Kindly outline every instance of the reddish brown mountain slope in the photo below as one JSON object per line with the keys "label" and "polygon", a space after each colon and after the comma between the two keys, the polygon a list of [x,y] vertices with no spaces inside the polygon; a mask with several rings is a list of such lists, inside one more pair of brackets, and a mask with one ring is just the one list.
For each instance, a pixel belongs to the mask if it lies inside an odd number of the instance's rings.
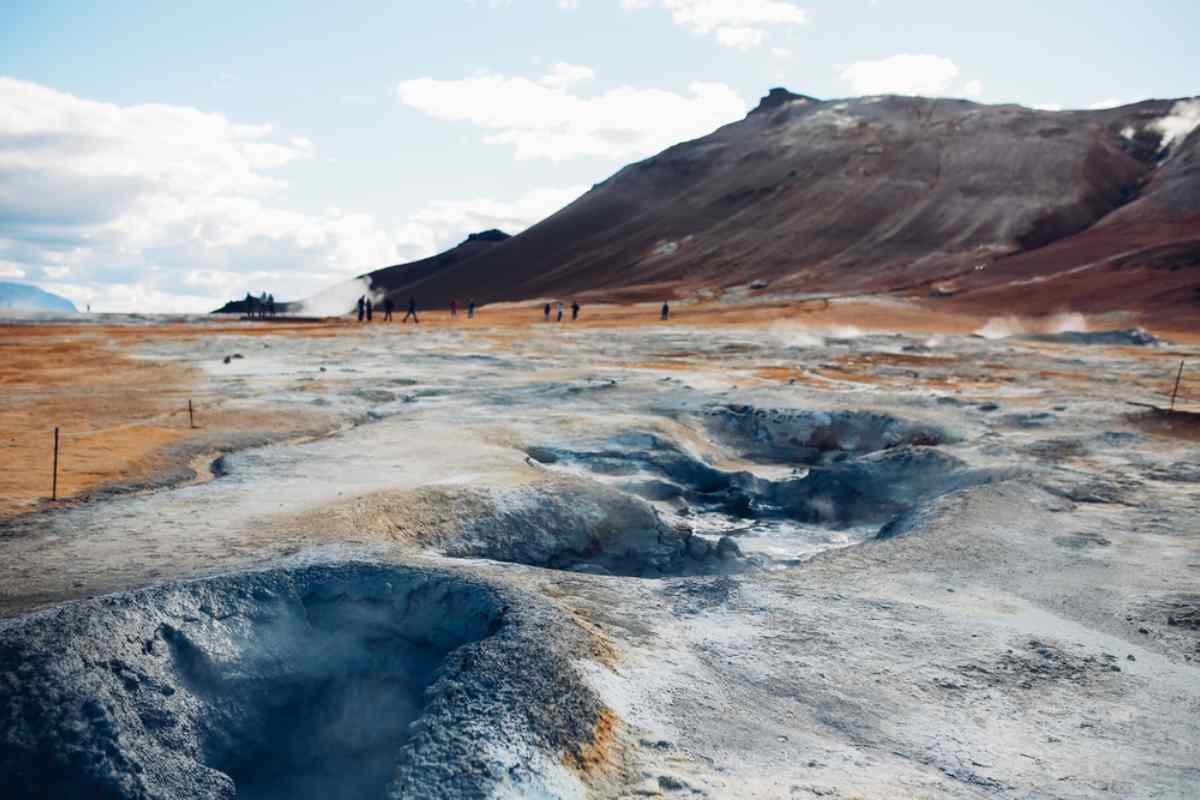
{"label": "reddish brown mountain slope", "polygon": [[481,302],[539,297],[657,297],[710,287],[769,281],[772,292],[843,293],[908,290],[924,294],[934,285],[956,294],[952,302],[1007,305],[1014,312],[1054,309],[1071,304],[1090,310],[1167,303],[1176,311],[1194,309],[1200,273],[1196,263],[1200,236],[1200,130],[1166,144],[1161,120],[1187,104],[1157,99],[1104,111],[1044,112],[1017,106],[985,106],[965,101],[887,96],[823,102],[775,89],[747,118],[623,169],[567,207],[512,239],[469,248],[470,242],[436,258],[371,272],[374,287],[405,300],[412,293],[425,306],[473,296]]}

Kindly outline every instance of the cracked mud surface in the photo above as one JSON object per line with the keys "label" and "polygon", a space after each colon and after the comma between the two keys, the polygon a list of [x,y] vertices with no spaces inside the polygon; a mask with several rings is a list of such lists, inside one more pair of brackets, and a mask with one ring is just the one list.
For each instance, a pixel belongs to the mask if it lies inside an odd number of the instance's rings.
{"label": "cracked mud surface", "polygon": [[195,362],[214,387],[281,418],[318,409],[338,433],[226,451],[212,480],[116,496],[10,518],[0,526],[0,703],[5,715],[2,775],[22,798],[83,791],[127,797],[437,796],[900,797],[1194,797],[1200,774],[1200,443],[1125,401],[1154,400],[1188,346],[868,333],[773,327],[572,328],[376,329],[298,340],[282,335],[140,342],[138,357]]}

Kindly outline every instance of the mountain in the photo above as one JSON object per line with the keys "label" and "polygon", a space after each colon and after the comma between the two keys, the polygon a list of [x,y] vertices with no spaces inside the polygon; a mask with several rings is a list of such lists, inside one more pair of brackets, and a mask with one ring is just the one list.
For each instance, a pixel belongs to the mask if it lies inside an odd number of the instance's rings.
{"label": "mountain", "polygon": [[513,238],[485,244],[469,241],[436,257],[368,273],[373,289],[404,303],[411,293],[424,307],[473,296],[480,302],[543,297],[654,299],[710,288],[767,283],[771,292],[837,294],[890,291],[945,296],[949,302],[1026,311],[1131,307],[1184,318],[1200,310],[1200,100],[1150,100],[1107,110],[1041,111],[1014,105],[983,105],[963,100],[886,96],[824,101],[775,88],[743,119],[622,169],[565,208]]}
{"label": "mountain", "polygon": [[63,312],[75,313],[77,309],[70,301],[60,296],[45,291],[31,285],[6,282],[0,282],[0,310]]}

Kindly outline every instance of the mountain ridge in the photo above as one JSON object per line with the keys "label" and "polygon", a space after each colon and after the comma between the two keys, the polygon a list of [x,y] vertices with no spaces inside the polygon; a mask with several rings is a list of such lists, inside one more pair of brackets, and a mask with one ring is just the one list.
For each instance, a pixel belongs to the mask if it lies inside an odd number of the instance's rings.
{"label": "mountain ridge", "polygon": [[[548,297],[635,299],[676,297],[704,289],[767,283],[775,292],[825,294],[904,292],[952,297],[987,291],[1002,304],[1004,282],[1057,274],[1060,261],[1083,267],[1128,253],[1119,231],[1128,230],[1137,249],[1154,253],[1158,267],[1125,264],[1152,284],[1168,273],[1168,293],[1140,291],[1131,296],[1139,303],[1167,304],[1173,314],[1192,309],[1200,279],[1190,265],[1190,230],[1200,230],[1199,101],[1151,99],[1109,110],[1041,111],[1014,105],[985,105],[958,99],[887,96],[821,100],[775,88],[744,118],[620,169],[569,205],[516,236],[480,250],[465,242],[444,254],[367,273],[373,291],[429,306],[474,296],[480,303]],[[1054,293],[1053,304],[1095,311],[1121,307],[1131,285],[1128,279],[1093,281],[1105,272],[1099,265],[1077,304],[1067,290]],[[1033,255],[1054,244],[1055,264]]]}
{"label": "mountain ridge", "polygon": [[7,282],[0,282],[0,310],[35,311],[62,312],[77,313],[77,309],[72,302],[58,295],[48,292],[30,284]]}

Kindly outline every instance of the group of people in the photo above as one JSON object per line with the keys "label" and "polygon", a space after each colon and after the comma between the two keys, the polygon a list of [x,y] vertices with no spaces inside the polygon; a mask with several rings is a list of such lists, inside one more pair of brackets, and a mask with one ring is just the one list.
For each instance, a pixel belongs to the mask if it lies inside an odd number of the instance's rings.
{"label": "group of people", "polygon": [[[572,321],[577,321],[581,307],[577,301],[573,301],[571,307],[571,317]],[[564,315],[564,304],[560,301],[556,304],[557,314],[557,321],[562,322]],[[544,316],[544,321],[549,322],[551,317],[551,303],[546,303],[543,308]]]}
{"label": "group of people", "polygon": [[[577,301],[573,301],[570,307],[571,311],[571,318],[573,322],[578,319],[581,307]],[[660,319],[666,322],[669,318],[670,310],[668,302],[664,302],[661,308]],[[561,322],[564,316],[564,305],[560,300],[556,305],[556,321]],[[543,308],[544,321],[549,322],[551,318],[552,305],[546,302]]]}
{"label": "group of people", "polygon": [[[369,322],[373,321],[374,306],[371,298],[365,295],[357,300],[357,316],[359,322]],[[407,311],[401,322],[407,323],[410,317],[419,325],[415,297],[410,296]],[[384,315],[384,321],[391,321],[394,307],[391,296],[385,296],[382,304]],[[555,308],[557,322],[563,322],[565,308],[563,302],[557,301]],[[578,320],[581,307],[577,300],[572,302],[570,308],[572,321]],[[467,304],[467,319],[474,319],[477,305],[474,299]],[[666,322],[669,318],[670,310],[668,302],[664,302],[661,307],[660,319]],[[449,305],[451,319],[456,319],[458,315],[458,305],[456,300],[452,299]],[[552,304],[548,302],[543,307],[544,322],[551,321]],[[264,302],[270,302],[270,316],[275,314],[273,297],[263,294]],[[259,302],[247,294],[248,303]]]}
{"label": "group of people", "polygon": [[244,301],[246,312],[249,318],[263,318],[276,316],[276,305],[273,294],[263,292],[260,297],[256,297],[248,292]]}
{"label": "group of people", "polygon": [[[369,322],[373,321],[374,306],[371,298],[365,295],[359,298],[357,302],[357,317],[359,322]],[[410,296],[407,312],[401,321],[406,324],[411,316],[415,324],[420,324],[415,297]],[[382,304],[385,322],[391,321],[394,308],[393,302],[390,296],[385,296]],[[477,305],[472,299],[467,306],[467,319],[474,319]],[[457,319],[458,307],[456,300],[451,300],[450,307],[450,316]]]}

